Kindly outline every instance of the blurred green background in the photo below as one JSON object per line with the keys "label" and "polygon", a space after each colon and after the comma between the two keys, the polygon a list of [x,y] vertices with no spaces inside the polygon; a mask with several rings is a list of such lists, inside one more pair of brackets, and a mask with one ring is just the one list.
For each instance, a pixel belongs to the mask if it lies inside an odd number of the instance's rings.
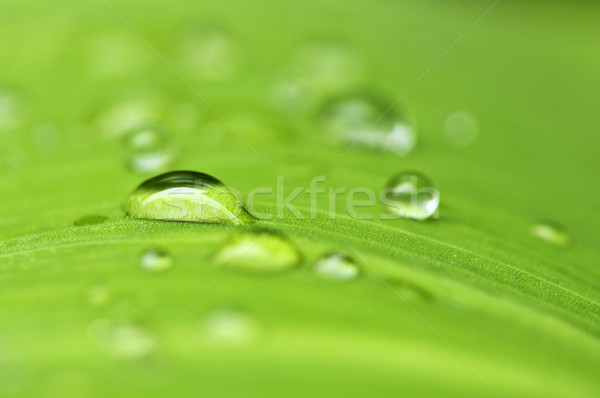
{"label": "blurred green background", "polygon": [[[0,396],[46,397],[131,396],[413,396],[594,397],[600,392],[600,298],[598,228],[598,94],[600,90],[599,3],[591,1],[500,1],[463,36],[491,5],[492,1],[278,1],[174,2],[107,1],[114,13],[101,1],[36,1],[0,2]],[[318,219],[261,221],[259,226],[284,233],[303,255],[298,269],[279,275],[251,275],[214,268],[214,254],[239,228],[215,225],[142,221],[125,218],[120,203],[135,186],[160,171],[186,168],[210,174],[245,193],[257,187],[276,187],[277,176],[284,176],[286,194],[320,174],[327,177],[324,187],[368,187],[377,192],[397,171],[417,170],[432,178],[442,194],[439,221],[350,219],[340,203],[338,219],[327,218],[328,201],[319,201]],[[417,133],[417,145],[405,156],[358,145],[342,157],[351,143],[333,138],[322,124],[323,110],[333,100],[375,92],[385,109],[409,89],[392,114],[403,115]],[[130,130],[151,123],[165,133],[169,160],[149,169],[132,167],[132,150],[125,137]],[[316,279],[311,265],[326,252],[348,250],[349,243],[363,272],[357,281],[339,284]],[[141,271],[138,258],[147,247],[160,247],[173,257],[173,268],[161,274]],[[564,226],[570,242],[564,247],[531,235],[533,223],[546,219]],[[452,116],[458,114],[458,128],[473,132],[462,146],[452,140]],[[274,215],[276,196],[265,196],[255,209]],[[73,222],[89,216],[106,216],[105,223],[79,225]],[[310,197],[301,194],[294,204],[309,216]],[[418,314],[413,313],[369,268],[373,268]],[[167,330],[167,334],[130,371],[120,378]],[[173,328],[169,329],[208,288],[208,292]]]}

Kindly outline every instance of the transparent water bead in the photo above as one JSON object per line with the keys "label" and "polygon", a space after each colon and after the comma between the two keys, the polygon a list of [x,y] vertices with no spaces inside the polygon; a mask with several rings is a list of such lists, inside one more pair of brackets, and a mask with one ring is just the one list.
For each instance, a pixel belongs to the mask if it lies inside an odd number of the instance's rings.
{"label": "transparent water bead", "polygon": [[385,190],[385,203],[389,210],[400,217],[421,220],[427,219],[435,214],[439,206],[439,193],[429,178],[417,172],[411,171],[407,171],[396,175],[390,179]]}
{"label": "transparent water bead", "polygon": [[535,236],[549,243],[554,245],[563,247],[568,245],[570,241],[570,237],[565,227],[555,222],[549,221],[544,221],[542,222],[538,222],[533,225],[531,229],[531,233]]}
{"label": "transparent water bead", "polygon": [[163,272],[173,267],[174,261],[172,257],[169,253],[164,250],[157,248],[147,249],[141,256],[140,259],[140,265],[143,270],[154,273]]}
{"label": "transparent water bead", "polygon": [[324,107],[322,111],[322,118],[323,126],[329,134],[349,144],[394,153],[404,157],[416,146],[417,135],[412,123],[398,111],[394,109],[388,110],[394,101],[383,101],[368,95],[353,95],[333,101]]}
{"label": "transparent water bead", "polygon": [[250,232],[235,235],[228,243],[227,242],[215,256],[216,263],[223,267],[244,271],[262,273],[276,273],[288,270],[297,266],[300,262],[301,256],[297,249],[287,238],[280,234],[268,231]]}
{"label": "transparent water bead", "polygon": [[174,151],[170,142],[169,137],[166,131],[158,126],[147,125],[131,130],[125,137],[125,144],[127,152],[127,157],[126,164],[132,170],[139,173],[149,173],[161,170],[171,163],[174,157]]}
{"label": "transparent water bead", "polygon": [[174,171],[159,175],[144,182],[129,195],[125,202],[124,207],[129,216],[136,218],[172,221],[181,221],[205,223],[239,224],[253,222],[257,219],[244,209],[234,192],[217,179],[206,174],[190,171]]}
{"label": "transparent water bead", "polygon": [[333,281],[349,281],[358,278],[360,271],[359,267],[353,259],[345,253],[340,252],[336,253],[327,254],[317,261],[314,268],[317,275],[322,278]]}
{"label": "transparent water bead", "polygon": [[454,113],[447,118],[444,124],[443,131],[445,137],[448,142],[454,146],[459,147],[465,147],[471,144],[475,139],[478,133],[478,124],[476,119],[468,112],[461,111]]}

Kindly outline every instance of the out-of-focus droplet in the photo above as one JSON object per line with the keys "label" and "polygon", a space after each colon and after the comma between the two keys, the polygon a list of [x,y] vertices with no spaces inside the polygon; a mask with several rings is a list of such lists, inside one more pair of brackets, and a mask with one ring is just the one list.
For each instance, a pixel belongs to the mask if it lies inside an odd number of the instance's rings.
{"label": "out-of-focus droplet", "polygon": [[106,109],[94,119],[95,126],[102,135],[109,138],[122,137],[133,130],[142,126],[151,125],[157,122],[162,117],[163,111],[161,104],[157,101],[150,98],[136,98],[138,99],[133,99],[116,102]]}
{"label": "out-of-focus droplet", "polygon": [[399,111],[389,109],[393,101],[386,105],[381,101],[370,96],[354,95],[331,101],[322,110],[320,120],[325,131],[332,137],[343,142],[348,145],[379,150],[405,156],[416,146],[417,137],[416,130],[406,117],[402,117]]}
{"label": "out-of-focus droplet", "polygon": [[169,253],[164,250],[157,248],[153,248],[145,251],[140,258],[140,265],[143,270],[153,273],[163,272],[173,267],[174,261],[172,257]]}
{"label": "out-of-focus droplet", "polygon": [[22,123],[24,115],[24,102],[21,96],[16,92],[12,90],[0,88],[0,131],[6,129],[17,127]]}
{"label": "out-of-focus droplet", "polygon": [[385,193],[385,204],[391,212],[402,218],[407,218],[419,220],[427,219],[436,213],[439,206],[439,193],[429,178],[419,173],[412,171],[400,173],[391,178],[386,186]]}
{"label": "out-of-focus droplet", "polygon": [[301,258],[300,254],[293,244],[285,237],[277,233],[264,231],[260,232],[253,232],[241,233],[233,237],[230,241],[226,243],[216,255],[215,260],[218,265],[236,270],[259,273],[277,273],[289,270],[295,267],[299,264]]}
{"label": "out-of-focus droplet", "polygon": [[158,126],[150,125],[135,128],[127,134],[125,138],[125,143],[127,154],[127,164],[130,169],[139,173],[153,173],[164,169],[173,161],[174,155],[174,150],[170,142],[167,132]]}
{"label": "out-of-focus droplet", "polygon": [[359,267],[353,259],[345,253],[339,252],[325,255],[316,262],[314,269],[316,273],[320,278],[333,281],[350,281],[358,278],[360,271]]}
{"label": "out-of-focus droplet", "polygon": [[45,124],[35,128],[33,131],[33,140],[35,145],[40,151],[49,152],[57,149],[60,143],[61,138],[59,129],[55,125],[51,124]]}
{"label": "out-of-focus droplet", "polygon": [[102,284],[94,284],[89,286],[86,292],[87,301],[94,306],[101,306],[105,305],[110,301],[112,297],[112,293],[111,289],[107,286]]}
{"label": "out-of-focus droplet", "polygon": [[544,221],[542,222],[538,222],[533,225],[531,229],[531,233],[535,236],[551,244],[558,246],[564,247],[568,245],[570,241],[570,237],[565,227],[555,222],[551,221]]}
{"label": "out-of-focus droplet", "polygon": [[95,343],[104,349],[110,355],[118,358],[129,359],[135,359],[144,353],[155,341],[150,334],[143,328],[129,324],[116,324],[107,319],[97,319],[88,326],[88,337]]}
{"label": "out-of-focus droplet", "polygon": [[311,43],[299,48],[292,57],[291,61],[283,67],[281,71],[277,73],[272,90],[272,101],[278,107],[287,111],[298,111],[303,110],[315,104],[326,96],[339,93],[353,88],[362,81],[365,75],[365,62],[359,51],[348,43],[337,41],[329,41],[325,40]]}
{"label": "out-of-focus droplet", "polygon": [[129,195],[124,204],[124,208],[131,217],[145,219],[207,223],[239,224],[255,222],[256,218],[243,208],[234,191],[215,178],[206,174],[190,171],[173,171],[158,176],[145,181]]}
{"label": "out-of-focus droplet", "polygon": [[468,112],[461,111],[454,113],[447,118],[444,124],[443,131],[446,140],[452,145],[458,147],[465,147],[471,144],[475,139],[478,133],[478,124],[476,119]]}
{"label": "out-of-focus droplet", "polygon": [[250,343],[256,339],[258,334],[259,328],[257,322],[249,315],[243,311],[231,308],[222,308],[211,312],[205,317],[202,323],[202,331],[205,339],[211,342],[222,344],[230,344],[237,345]]}
{"label": "out-of-focus droplet", "polygon": [[180,42],[180,50],[184,65],[193,73],[192,77],[208,80],[225,80],[235,77],[240,71],[243,57],[240,47],[232,35],[217,26],[207,25],[196,25],[188,28]]}
{"label": "out-of-focus droplet", "polygon": [[80,226],[97,225],[102,224],[108,220],[108,217],[100,215],[88,215],[90,216],[85,216],[78,219],[73,222],[74,226]]}

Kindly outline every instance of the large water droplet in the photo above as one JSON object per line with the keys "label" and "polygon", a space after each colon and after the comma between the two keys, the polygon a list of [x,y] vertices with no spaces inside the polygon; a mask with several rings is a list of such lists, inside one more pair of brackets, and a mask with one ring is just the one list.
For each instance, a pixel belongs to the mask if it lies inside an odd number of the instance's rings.
{"label": "large water droplet", "polygon": [[416,172],[410,171],[397,174],[388,182],[385,192],[385,203],[389,210],[400,217],[421,220],[427,219],[436,213],[439,206],[439,193],[431,181],[425,176]]}
{"label": "large water droplet", "polygon": [[449,143],[457,147],[465,147],[471,144],[478,134],[478,124],[476,119],[468,112],[456,112],[448,117],[444,123],[443,132],[445,137]]}
{"label": "large water droplet", "polygon": [[160,127],[149,125],[137,128],[129,132],[125,138],[126,149],[128,153],[127,162],[128,167],[132,170],[139,173],[149,173],[158,171],[165,168],[173,160],[174,152],[169,140],[167,132]]}
{"label": "large water droplet", "polygon": [[340,252],[338,253],[327,254],[317,261],[314,268],[317,275],[322,278],[333,281],[349,281],[358,278],[360,271],[359,267],[353,259],[345,253]]}
{"label": "large water droplet", "polygon": [[301,257],[299,252],[289,240],[278,233],[263,231],[264,232],[244,233],[235,236],[215,255],[215,260],[220,266],[227,267],[232,267],[237,270],[264,273],[275,273],[285,271],[293,268],[298,265]]}
{"label": "large water droplet", "polygon": [[407,155],[416,144],[417,136],[414,128],[407,118],[401,116],[399,112],[393,109],[388,111],[393,101],[385,102],[369,96],[355,95],[333,101],[324,107],[321,120],[326,131],[335,138],[344,141],[348,144],[394,153],[403,156]]}
{"label": "large water droplet", "polygon": [[133,191],[125,201],[124,208],[131,217],[145,219],[207,223],[215,223],[238,224],[252,222],[257,219],[244,209],[233,191],[225,186],[222,182],[206,174],[190,171],[174,171],[157,176],[146,181]]}
{"label": "large water droplet", "polygon": [[193,71],[195,76],[207,80],[222,80],[234,77],[239,71],[241,67],[242,55],[239,47],[236,42],[229,33],[216,26],[206,25],[195,25],[188,29],[180,43],[180,52],[186,67]]}
{"label": "large water droplet", "polygon": [[549,221],[545,221],[541,222],[538,222],[533,225],[531,231],[533,235],[549,243],[554,245],[563,247],[568,245],[570,241],[570,237],[565,227],[555,222]]}
{"label": "large water droplet", "polygon": [[154,273],[161,272],[165,271],[173,267],[174,261],[170,254],[163,250],[158,248],[153,248],[145,251],[140,258],[140,267],[146,271]]}

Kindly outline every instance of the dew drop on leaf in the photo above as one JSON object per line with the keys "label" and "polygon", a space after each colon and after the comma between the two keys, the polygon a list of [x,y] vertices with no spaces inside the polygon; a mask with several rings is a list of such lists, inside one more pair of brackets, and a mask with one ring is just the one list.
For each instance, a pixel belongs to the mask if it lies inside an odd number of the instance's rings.
{"label": "dew drop on leaf", "polygon": [[297,249],[285,236],[269,231],[261,232],[249,232],[236,235],[219,250],[215,257],[216,263],[222,267],[227,268],[232,267],[232,269],[250,272],[263,273],[276,273],[288,270],[295,267],[299,264],[301,256]]}
{"label": "dew drop on leaf", "polygon": [[141,256],[140,259],[140,265],[143,270],[154,273],[162,272],[167,270],[173,267],[174,261],[172,257],[169,253],[164,250],[156,248],[146,250]]}
{"label": "dew drop on leaf", "polygon": [[190,171],[174,171],[159,175],[144,182],[129,195],[124,203],[124,207],[129,216],[134,218],[173,221],[180,221],[206,223],[241,224],[253,222],[257,220],[243,208],[235,193],[214,177],[202,173]]}
{"label": "dew drop on leaf", "polygon": [[365,148],[372,149],[404,156],[411,152],[416,144],[417,138],[416,130],[407,117],[403,117],[397,110],[388,110],[394,101],[384,101],[368,95],[353,95],[332,101],[323,108],[321,114],[321,124],[330,136],[347,144]]}
{"label": "dew drop on leaf", "polygon": [[439,206],[439,193],[430,179],[422,174],[412,171],[400,173],[391,178],[386,186],[385,193],[385,203],[389,210],[401,218],[406,218],[420,220],[426,219],[435,214]]}
{"label": "dew drop on leaf", "polygon": [[354,259],[345,253],[340,252],[325,255],[317,261],[314,267],[314,270],[317,276],[323,279],[334,281],[350,281],[358,278],[360,274],[360,270]]}
{"label": "dew drop on leaf", "polygon": [[130,131],[125,137],[125,143],[127,154],[126,165],[133,171],[139,173],[150,173],[159,171],[163,169],[171,163],[174,157],[174,152],[167,133],[165,130],[157,126],[148,125],[139,127]]}
{"label": "dew drop on leaf", "polygon": [[531,233],[535,236],[549,243],[554,245],[563,247],[569,245],[570,238],[568,233],[565,227],[555,222],[551,221],[544,221],[542,222],[538,222],[533,225],[531,229]]}

